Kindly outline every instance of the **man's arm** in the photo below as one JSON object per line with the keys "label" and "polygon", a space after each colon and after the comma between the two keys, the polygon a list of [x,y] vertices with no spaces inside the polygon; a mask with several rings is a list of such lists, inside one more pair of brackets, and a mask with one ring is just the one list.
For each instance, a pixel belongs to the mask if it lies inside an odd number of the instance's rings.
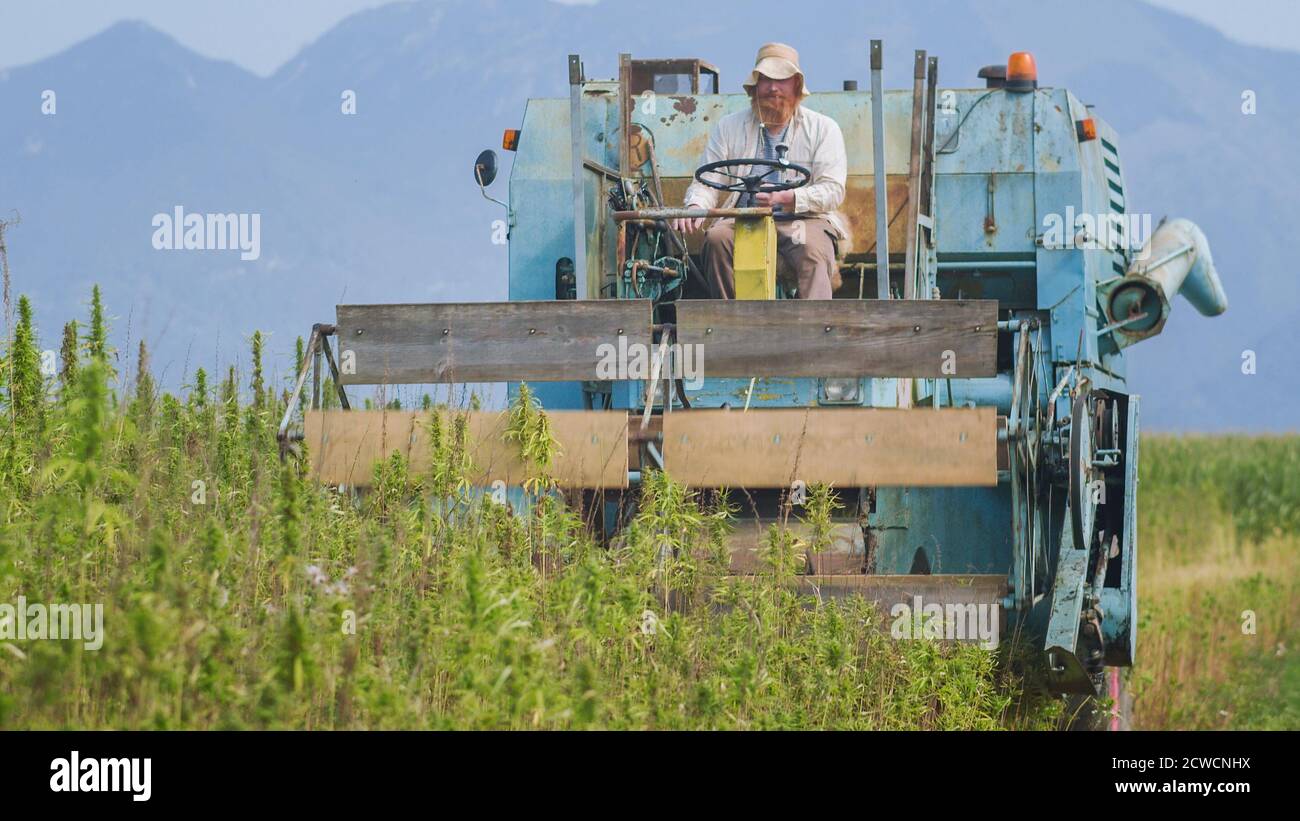
{"label": "man's arm", "polygon": [[842,131],[834,120],[828,118],[819,140],[813,147],[811,167],[812,178],[809,185],[793,190],[794,200],[794,212],[799,213],[828,213],[837,210],[844,200],[847,175],[847,157]]}
{"label": "man's arm", "polygon": [[[684,208],[704,208],[708,209],[716,207],[721,191],[707,186],[698,181],[692,181],[686,191],[684,198]],[[722,134],[722,124],[720,120],[711,131],[700,166],[728,158]],[[724,184],[727,180],[715,174],[709,174],[707,177]]]}
{"label": "man's arm", "polygon": [[[721,191],[708,187],[697,181],[693,181],[685,192],[683,207],[708,209],[716,207]],[[701,165],[728,158],[722,133],[722,123],[720,120],[711,131],[702,160]],[[703,226],[706,217],[676,219],[672,221],[672,228],[682,232],[694,232]],[[726,179],[711,173],[709,178],[725,183]]]}

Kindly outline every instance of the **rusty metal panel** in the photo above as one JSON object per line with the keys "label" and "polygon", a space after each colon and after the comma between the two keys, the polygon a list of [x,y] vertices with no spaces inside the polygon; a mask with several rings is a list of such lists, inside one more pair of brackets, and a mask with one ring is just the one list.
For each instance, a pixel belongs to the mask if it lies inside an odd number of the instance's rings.
{"label": "rusty metal panel", "polygon": [[[307,411],[304,420],[304,441],[308,449],[311,474],[327,485],[371,486],[375,462],[397,453],[407,460],[412,476],[420,476],[430,468],[429,414],[422,412],[378,410],[360,411]],[[620,411],[554,411],[547,414],[560,448],[550,473],[561,488],[625,488],[628,484],[628,413]],[[468,477],[474,485],[489,486],[499,480],[512,487],[539,475],[536,467],[520,460],[517,445],[505,439],[508,415],[504,412],[453,412],[443,417],[448,426],[454,417],[465,417],[468,450],[472,468]]]}
{"label": "rusty metal panel", "polygon": [[[845,199],[839,210],[844,214],[849,225],[852,261],[874,262],[876,235],[876,217],[875,184],[870,177],[850,175],[846,181]],[[908,198],[908,181],[906,175],[888,175],[886,182],[889,216],[892,227],[888,250],[890,254],[901,255],[905,252],[906,242],[904,232],[899,229]]]}
{"label": "rusty metal panel", "polygon": [[596,380],[601,344],[617,344],[621,335],[631,343],[651,344],[652,313],[650,300],[602,300],[598,301],[537,301],[337,306],[339,348],[345,363],[351,353],[352,372],[343,364],[342,384],[389,384],[410,383]]}
{"label": "rusty metal panel", "polygon": [[992,300],[851,300],[817,301],[784,300],[762,301],[687,300],[677,304],[677,337],[682,344],[700,344],[700,369],[704,377],[753,377],[757,376],[810,377],[987,377],[996,375],[997,302]]}
{"label": "rusty metal panel", "polygon": [[789,488],[795,481],[828,483],[837,487],[886,486],[995,486],[997,482],[996,408],[914,409],[869,408],[738,410],[696,410],[666,415],[663,425],[665,471],[675,480],[693,487]]}

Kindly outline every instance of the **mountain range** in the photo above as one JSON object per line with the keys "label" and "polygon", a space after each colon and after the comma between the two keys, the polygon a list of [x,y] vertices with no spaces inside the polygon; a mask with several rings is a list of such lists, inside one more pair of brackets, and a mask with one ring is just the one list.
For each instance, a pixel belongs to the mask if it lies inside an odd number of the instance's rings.
{"label": "mountain range", "polygon": [[[519,126],[527,98],[567,96],[567,54],[582,54],[588,76],[614,77],[620,51],[643,57],[699,56],[720,67],[723,91],[737,92],[759,43],[778,39],[798,46],[810,87],[835,90],[847,78],[868,87],[867,41],[885,40],[887,87],[907,86],[914,47],[940,57],[940,86],[977,87],[976,70],[1021,49],[1034,52],[1042,85],[1069,87],[1119,131],[1130,211],[1192,218],[1206,231],[1231,305],[1223,317],[1204,319],[1180,299],[1162,336],[1131,348],[1130,382],[1143,396],[1145,429],[1222,431],[1299,429],[1300,276],[1288,244],[1297,199],[1300,54],[1238,44],[1190,19],[1131,0],[1090,2],[883,0],[853,4],[807,0],[796,5],[768,0],[671,0],[564,5],[542,0],[420,0],[378,7],[346,18],[267,78],[196,54],[147,24],[125,21],[40,62],[0,70],[0,218],[22,217],[6,234],[14,289],[33,298],[43,347],[56,348],[62,322],[83,317],[93,282],[102,285],[123,360],[142,337],[154,351],[154,372],[166,386],[181,385],[196,368],[247,360],[247,339],[256,328],[270,334],[275,369],[288,372],[295,337],[332,318],[335,303],[494,300],[506,297],[506,248],[489,241],[500,208],[482,199],[469,171],[479,149],[499,146],[502,129]],[[190,213],[259,213],[260,253],[255,260],[224,250],[157,251],[151,219],[178,206]],[[1246,350],[1255,351],[1256,373],[1241,372]],[[509,172],[507,153],[495,194],[502,197]],[[350,91],[356,114],[342,113]]]}

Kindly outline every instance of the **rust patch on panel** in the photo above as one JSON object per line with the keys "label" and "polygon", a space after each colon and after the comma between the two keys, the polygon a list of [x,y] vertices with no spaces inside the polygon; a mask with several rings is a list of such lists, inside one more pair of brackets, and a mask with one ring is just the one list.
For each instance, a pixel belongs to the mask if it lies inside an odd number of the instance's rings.
{"label": "rust patch on panel", "polygon": [[[845,199],[840,209],[849,223],[851,256],[855,258],[861,256],[864,261],[874,261],[876,230],[875,186],[873,178],[868,176],[850,176],[847,181]],[[890,217],[899,214],[890,227],[889,253],[894,254],[903,254],[906,248],[905,225],[902,211],[908,196],[907,175],[887,175],[887,197]]]}

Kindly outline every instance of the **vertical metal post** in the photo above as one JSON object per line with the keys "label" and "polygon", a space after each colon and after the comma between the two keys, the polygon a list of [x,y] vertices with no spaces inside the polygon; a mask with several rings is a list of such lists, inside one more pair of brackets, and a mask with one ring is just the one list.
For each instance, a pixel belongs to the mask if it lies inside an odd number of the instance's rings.
{"label": "vertical metal post", "polygon": [[631,175],[630,160],[631,115],[632,97],[630,89],[631,75],[631,53],[619,53],[619,113],[620,121],[618,150],[618,169],[621,176],[626,178]]}
{"label": "vertical metal post", "polygon": [[873,156],[876,216],[877,299],[889,299],[889,282],[888,199],[884,144],[885,130],[883,115],[882,40],[872,40],[870,45],[872,120],[873,134]]}
{"label": "vertical metal post", "polygon": [[674,326],[666,326],[664,332],[669,341],[666,351],[666,370],[663,388],[663,411],[665,415],[671,412],[674,393],[674,380],[677,363],[674,355],[676,344]]}
{"label": "vertical metal post", "polygon": [[918,219],[920,203],[921,168],[924,110],[924,90],[926,55],[925,50],[915,50],[914,81],[912,103],[911,136],[909,162],[909,185],[906,235],[904,282],[904,299],[913,299],[917,297],[916,286]]}
{"label": "vertical metal post", "polygon": [[571,54],[568,58],[570,93],[571,147],[575,251],[574,255],[576,294],[578,299],[585,299],[589,285],[587,278],[586,229],[585,218],[585,174],[583,164],[584,141],[581,103],[583,79],[583,68],[579,55]]}
{"label": "vertical metal post", "polygon": [[[621,192],[627,193],[626,180],[633,175],[631,167],[631,148],[630,144],[632,129],[631,121],[633,104],[631,92],[631,53],[619,53],[618,133],[618,153],[617,166],[619,178],[616,182]],[[622,271],[623,260],[619,259],[616,267],[608,271],[608,283],[601,281],[597,283],[598,293],[602,293],[606,284],[612,285],[616,296],[619,286],[617,272]],[[598,244],[596,259],[603,261],[605,257],[603,243],[605,222],[597,218]],[[625,243],[625,237],[620,230],[619,241]],[[597,276],[603,279],[604,270],[599,270]],[[602,179],[601,186],[606,182]]]}
{"label": "vertical metal post", "polygon": [[934,247],[934,208],[933,204],[935,155],[934,150],[934,142],[937,101],[937,58],[929,57],[926,90],[927,103],[926,108],[925,137],[923,146],[921,190],[921,212],[924,217],[923,226],[926,230],[925,235],[927,247]]}
{"label": "vertical metal post", "polygon": [[[934,245],[934,209],[933,205],[934,167],[934,140],[937,97],[937,58],[930,56],[927,66],[924,137],[921,162],[920,205],[918,212],[918,220],[925,229],[924,236],[926,252],[917,264],[923,269],[923,291],[921,298],[938,298],[937,277],[932,280],[933,270],[930,265],[931,257],[929,251]],[[940,379],[934,378],[932,385],[933,407],[940,408]]]}
{"label": "vertical metal post", "polygon": [[322,337],[317,331],[312,338],[312,344],[309,353],[312,357],[312,387],[311,410],[320,410],[321,402],[321,382],[320,378],[323,355],[321,351]]}

